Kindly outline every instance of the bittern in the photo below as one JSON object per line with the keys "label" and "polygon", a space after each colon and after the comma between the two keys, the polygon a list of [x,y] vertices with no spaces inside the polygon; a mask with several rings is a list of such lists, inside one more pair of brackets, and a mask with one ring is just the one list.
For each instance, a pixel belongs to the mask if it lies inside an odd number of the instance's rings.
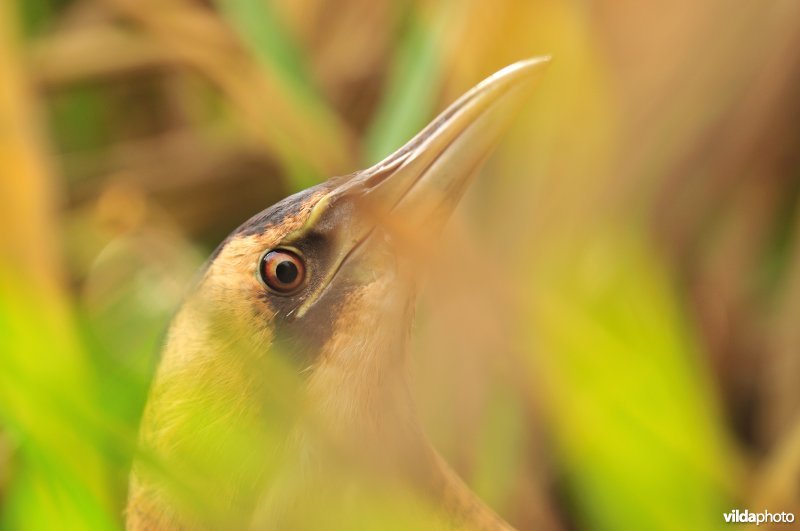
{"label": "bittern", "polygon": [[[398,151],[366,170],[335,178],[282,200],[244,223],[216,249],[172,322],[142,420],[139,457],[132,472],[127,517],[127,529],[244,528],[294,528],[290,516],[327,465],[347,454],[347,461],[410,486],[433,502],[445,523],[460,528],[511,529],[499,516],[473,494],[435,451],[420,426],[407,379],[406,360],[418,278],[415,255],[434,244],[471,179],[525,99],[528,88],[547,58],[520,61],[497,72],[466,93]],[[313,418],[316,424],[271,414],[270,408],[287,404],[302,404],[302,419]],[[196,487],[205,479],[211,482],[211,496],[198,495]],[[287,371],[293,376],[294,385],[285,385]]]}

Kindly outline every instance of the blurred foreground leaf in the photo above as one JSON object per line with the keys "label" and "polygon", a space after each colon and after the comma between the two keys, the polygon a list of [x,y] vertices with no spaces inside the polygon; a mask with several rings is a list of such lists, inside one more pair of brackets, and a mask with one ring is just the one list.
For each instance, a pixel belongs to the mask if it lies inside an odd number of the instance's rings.
{"label": "blurred foreground leaf", "polygon": [[115,529],[117,520],[109,494],[109,478],[105,458],[101,453],[105,438],[96,419],[96,405],[100,400],[91,368],[72,331],[72,324],[65,309],[53,294],[38,290],[4,270],[0,272],[0,331],[3,354],[0,358],[0,418],[16,445],[19,464],[12,476],[2,522],[8,529]]}
{"label": "blurred foreground leaf", "polygon": [[553,249],[534,292],[528,297],[531,313],[536,323],[534,340],[539,352],[533,365],[555,441],[567,472],[570,498],[591,530],[652,530],[721,529],[723,516],[741,478],[736,459],[726,438],[707,375],[669,285],[655,255],[634,235],[607,227],[582,240]]}
{"label": "blurred foreground leaf", "polygon": [[17,465],[12,473],[0,523],[10,529],[114,529],[116,519],[109,497],[107,469],[100,452],[102,438],[93,417],[94,406],[99,401],[92,372],[77,336],[63,289],[56,251],[51,184],[46,157],[36,130],[36,106],[18,63],[16,14],[11,3],[3,1],[0,6],[0,133],[0,221],[4,227],[0,241],[3,255],[0,264],[0,423],[13,442]]}

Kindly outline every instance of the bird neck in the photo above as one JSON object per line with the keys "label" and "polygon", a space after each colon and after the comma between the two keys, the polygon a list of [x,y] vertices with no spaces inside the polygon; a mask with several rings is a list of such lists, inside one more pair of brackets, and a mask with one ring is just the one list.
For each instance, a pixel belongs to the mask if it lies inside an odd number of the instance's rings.
{"label": "bird neck", "polygon": [[512,527],[478,497],[464,482],[435,450],[431,447],[431,472],[427,482],[427,487],[433,496],[439,500],[442,511],[453,526],[458,529],[482,530],[487,531],[514,531]]}
{"label": "bird neck", "polygon": [[[303,490],[326,462],[347,461],[361,467],[365,473],[395,479],[412,486],[423,498],[434,502],[445,519],[460,529],[507,530],[512,529],[473,493],[435,450],[421,427],[408,384],[407,373],[408,330],[397,323],[409,323],[411,302],[401,305],[364,312],[355,315],[342,308],[343,322],[321,351],[313,369],[302,382],[300,401],[308,407],[302,413],[310,421],[284,426],[292,451],[285,453],[276,477],[264,478],[271,473],[257,461],[270,454],[268,449],[248,460],[229,455],[200,455],[203,460],[212,462],[211,472],[221,478],[212,489],[211,501],[222,504],[219,514],[254,514],[269,523],[303,496]],[[189,304],[176,317],[167,340],[161,364],[143,420],[141,437],[143,447],[170,468],[200,450],[223,447],[239,433],[261,434],[263,419],[273,419],[259,391],[265,379],[280,383],[281,379],[274,371],[287,369],[274,364],[277,352],[268,352],[268,337],[251,345],[238,345],[231,357],[230,332],[220,336],[206,321],[208,316]],[[155,479],[136,468],[132,479],[127,524],[131,530],[176,526],[193,527],[177,504]],[[263,487],[270,483],[266,490],[276,494],[256,494],[256,499],[242,500],[242,493]],[[245,516],[233,526],[247,527],[253,523]],[[204,469],[191,465],[190,477]],[[373,315],[387,315],[392,318],[375,320]],[[260,473],[250,476],[252,471],[261,468]],[[231,521],[219,522],[230,528]]]}
{"label": "bird neck", "polygon": [[[397,324],[412,322],[413,299],[401,304],[386,298],[380,307],[366,313],[360,305],[358,313],[342,307],[342,324],[334,327],[338,332],[326,345],[308,382],[308,389],[313,401],[319,408],[319,418],[340,449],[358,453],[357,457],[373,473],[380,470],[384,476],[398,478],[410,485],[427,500],[433,501],[446,520],[460,529],[507,530],[513,529],[478,497],[452,469],[435,449],[422,428],[408,382],[408,349],[410,330]],[[375,320],[374,315],[383,315],[383,319]]]}

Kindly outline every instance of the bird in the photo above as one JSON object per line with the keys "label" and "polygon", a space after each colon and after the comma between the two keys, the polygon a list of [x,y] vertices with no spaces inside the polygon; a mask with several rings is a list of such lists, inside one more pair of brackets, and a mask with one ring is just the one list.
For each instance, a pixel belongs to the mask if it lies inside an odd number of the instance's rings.
{"label": "bird", "polygon": [[474,494],[438,453],[423,430],[408,379],[409,340],[417,291],[428,253],[437,246],[447,222],[476,173],[521,108],[550,57],[538,57],[515,62],[483,80],[448,107],[402,147],[370,168],[334,178],[283,199],[242,224],[214,250],[169,326],[140,425],[138,448],[132,469],[125,517],[127,529],[288,529],[315,528],[301,519],[312,500],[333,499],[343,503],[353,489],[349,477],[382,476],[390,483],[407,485],[429,501],[443,528],[505,530],[513,528]]}

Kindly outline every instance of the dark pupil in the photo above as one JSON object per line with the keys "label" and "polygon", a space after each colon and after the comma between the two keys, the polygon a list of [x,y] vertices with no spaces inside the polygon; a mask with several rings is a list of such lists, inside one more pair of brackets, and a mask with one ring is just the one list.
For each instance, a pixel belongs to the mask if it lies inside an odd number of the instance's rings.
{"label": "dark pupil", "polygon": [[296,265],[290,261],[283,261],[276,265],[275,274],[279,281],[285,284],[290,284],[295,281],[298,275],[298,270]]}

